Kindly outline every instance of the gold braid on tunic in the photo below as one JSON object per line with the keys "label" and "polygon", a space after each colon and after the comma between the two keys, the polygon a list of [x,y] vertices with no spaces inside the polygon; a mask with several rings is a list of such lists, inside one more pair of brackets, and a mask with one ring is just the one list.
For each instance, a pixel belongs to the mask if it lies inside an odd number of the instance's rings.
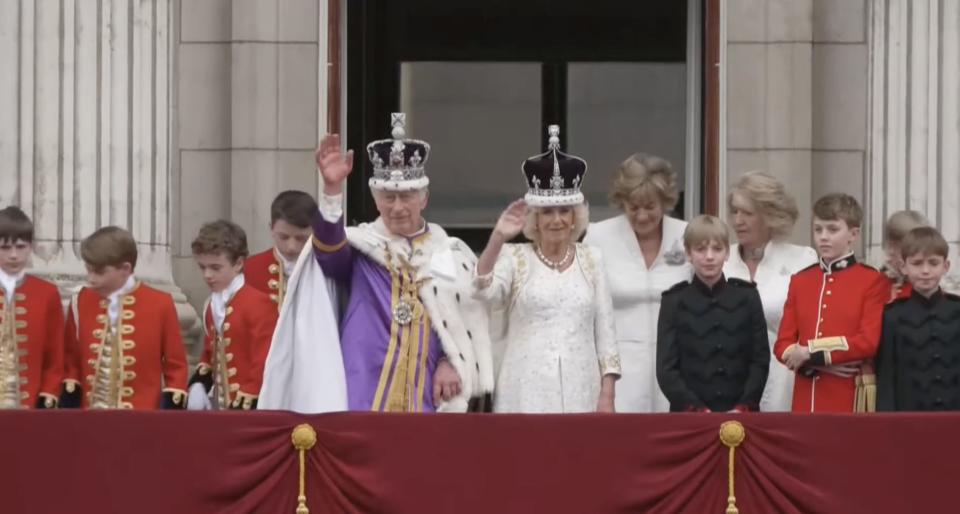
{"label": "gold braid on tunic", "polygon": [[16,319],[15,301],[9,301],[5,298],[0,298],[0,305],[2,305],[2,319],[0,319],[0,408],[7,409],[15,409],[20,407],[26,393],[21,391],[22,380],[20,374],[20,353],[18,345],[17,329],[19,325],[26,326],[26,321]]}

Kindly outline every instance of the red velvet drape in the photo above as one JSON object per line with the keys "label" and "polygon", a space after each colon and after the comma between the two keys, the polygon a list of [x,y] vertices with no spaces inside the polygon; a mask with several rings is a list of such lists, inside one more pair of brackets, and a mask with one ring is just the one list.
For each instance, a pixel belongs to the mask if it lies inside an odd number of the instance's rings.
{"label": "red velvet drape", "polygon": [[541,416],[473,415],[390,415],[358,413],[312,416],[275,412],[239,413],[58,412],[0,412],[0,513],[295,513],[298,465],[290,438],[293,427],[306,421],[316,429],[319,439],[307,458],[307,497],[311,513],[564,513],[587,514],[641,512],[723,513],[726,507],[727,451],[718,440],[719,423],[735,417],[745,425],[746,439],[736,455],[736,495],[740,513],[868,513],[953,512],[960,469],[956,440],[960,430],[960,414],[822,415],[757,414],[734,416],[715,414]]}

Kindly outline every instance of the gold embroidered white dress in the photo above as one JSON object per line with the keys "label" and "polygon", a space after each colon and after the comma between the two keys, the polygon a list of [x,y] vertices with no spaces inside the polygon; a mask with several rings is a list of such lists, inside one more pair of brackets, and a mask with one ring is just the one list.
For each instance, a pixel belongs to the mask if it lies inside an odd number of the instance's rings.
{"label": "gold embroidered white dress", "polygon": [[494,394],[494,411],[531,413],[593,412],[597,409],[602,375],[620,375],[620,365],[614,333],[612,308],[599,251],[578,244],[575,260],[566,270],[558,271],[548,267],[538,260],[531,244],[505,245],[492,273],[475,279],[475,295],[490,303],[492,307],[505,309],[507,324],[502,358]]}

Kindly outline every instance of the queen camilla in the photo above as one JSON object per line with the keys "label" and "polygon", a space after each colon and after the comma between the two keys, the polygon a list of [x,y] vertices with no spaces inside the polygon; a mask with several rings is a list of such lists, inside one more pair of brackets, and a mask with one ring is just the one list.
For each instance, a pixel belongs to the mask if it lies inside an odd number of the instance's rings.
{"label": "queen camilla", "polygon": [[[600,251],[577,242],[588,224],[588,210],[580,189],[588,165],[581,158],[563,153],[559,148],[559,126],[549,127],[549,148],[547,152],[527,159],[521,166],[529,189],[524,198],[513,202],[501,215],[476,266],[475,296],[503,311],[506,322],[503,355],[495,388],[494,412],[542,413],[614,411],[615,382],[620,375],[620,362],[615,339],[612,308]],[[531,242],[522,244],[505,244],[522,232]]]}

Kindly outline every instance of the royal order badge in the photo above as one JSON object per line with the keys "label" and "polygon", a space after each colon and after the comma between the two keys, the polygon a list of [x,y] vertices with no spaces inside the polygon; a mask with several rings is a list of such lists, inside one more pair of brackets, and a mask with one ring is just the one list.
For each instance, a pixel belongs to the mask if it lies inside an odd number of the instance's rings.
{"label": "royal order badge", "polygon": [[412,322],[413,318],[413,308],[411,304],[404,299],[400,299],[393,311],[393,318],[399,325],[404,326]]}

